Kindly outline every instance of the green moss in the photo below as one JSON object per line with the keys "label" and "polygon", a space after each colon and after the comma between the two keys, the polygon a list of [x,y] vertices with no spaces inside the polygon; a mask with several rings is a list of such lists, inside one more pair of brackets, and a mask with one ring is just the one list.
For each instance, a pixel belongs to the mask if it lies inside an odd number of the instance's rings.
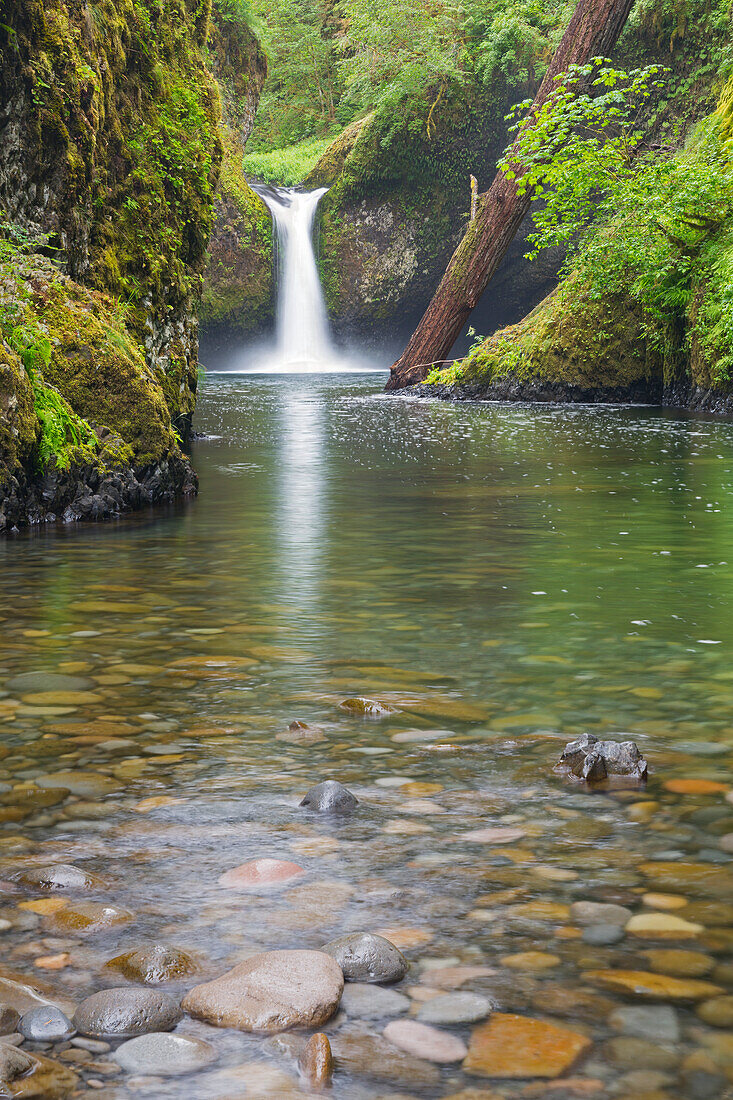
{"label": "green moss", "polygon": [[30,461],[37,446],[40,427],[35,411],[32,387],[19,357],[3,339],[0,343],[0,487],[7,476],[15,473]]}
{"label": "green moss", "polygon": [[427,381],[439,384],[465,383],[486,385],[509,378],[518,382],[545,381],[585,390],[620,388],[662,377],[662,360],[645,339],[643,320],[635,303],[618,296],[600,301],[589,296],[576,279],[569,279],[519,323],[500,330],[482,343],[465,359],[442,371],[432,371]]}

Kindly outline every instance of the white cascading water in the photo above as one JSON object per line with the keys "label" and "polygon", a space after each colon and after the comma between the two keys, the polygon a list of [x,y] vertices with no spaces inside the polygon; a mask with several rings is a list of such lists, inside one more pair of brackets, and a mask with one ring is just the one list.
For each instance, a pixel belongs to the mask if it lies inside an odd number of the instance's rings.
{"label": "white cascading water", "polygon": [[272,214],[277,236],[279,271],[276,329],[277,344],[275,354],[256,369],[286,373],[303,373],[343,369],[332,343],[326,308],[313,248],[313,229],[317,205],[327,189],[302,192],[295,190],[257,188],[258,192]]}

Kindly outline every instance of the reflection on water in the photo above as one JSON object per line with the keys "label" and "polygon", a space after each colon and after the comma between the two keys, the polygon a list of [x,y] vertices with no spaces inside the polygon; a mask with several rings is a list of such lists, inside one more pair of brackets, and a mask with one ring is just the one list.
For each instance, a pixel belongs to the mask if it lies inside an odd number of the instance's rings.
{"label": "reflection on water", "polygon": [[[2,967],[74,1000],[122,980],[103,966],[113,956],[157,940],[187,949],[208,978],[257,950],[318,946],[346,930],[382,931],[402,947],[414,967],[400,987],[415,1014],[441,990],[487,994],[506,1013],[558,1026],[594,1044],[586,1057],[558,1072],[567,1085],[495,1074],[497,1052],[478,1024],[441,1024],[473,1047],[469,1064],[437,1065],[377,1046],[386,1021],[353,1006],[326,1027],[338,1056],[335,1100],[386,1097],[504,1097],[695,1098],[729,1096],[733,922],[731,763],[733,758],[732,427],[648,410],[446,405],[381,397],[374,377],[255,378],[210,376],[200,400],[195,456],[202,488],[197,502],[112,525],[34,532],[1,543],[0,661],[0,879],[37,860],[75,862],[102,877],[88,897],[129,910],[133,917],[109,930],[80,931],[72,918],[78,902],[5,886]],[[104,1079],[104,1098],[295,1096],[303,1093],[287,1045],[184,1020],[177,1031],[211,1041],[219,1060],[193,1079],[129,1078],[109,1062],[73,1063],[84,1081]],[[583,731],[633,735],[655,770],[645,791],[589,795],[552,772],[561,743]],[[258,855],[294,860],[307,872],[296,886],[271,895],[233,894],[217,882],[222,872]],[[312,782],[337,777],[360,797],[360,810],[343,824],[307,816],[297,803]],[[395,709],[379,722],[352,718],[337,705],[353,694],[375,697]],[[644,972],[625,989],[606,970]],[[287,730],[294,718],[312,726],[304,740]],[[520,1063],[537,1041],[526,1022]],[[591,911],[575,903],[589,901],[616,908]],[[653,974],[657,999],[643,1002]],[[198,978],[171,984],[176,996]]]}

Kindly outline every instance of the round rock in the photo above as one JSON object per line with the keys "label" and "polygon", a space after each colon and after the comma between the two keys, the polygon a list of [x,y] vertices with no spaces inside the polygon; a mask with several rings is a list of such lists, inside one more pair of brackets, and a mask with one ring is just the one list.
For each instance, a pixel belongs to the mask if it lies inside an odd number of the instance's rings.
{"label": "round rock", "polygon": [[260,953],[248,959],[217,979],[194,987],[184,998],[182,1005],[187,1013],[216,1026],[236,1028],[240,1030],[273,1033],[296,1027],[317,1027],[326,1022],[337,1009],[343,989],[343,974],[331,955],[318,951],[285,950]]}
{"label": "round rock", "polygon": [[21,1035],[28,1040],[51,1043],[65,1040],[71,1038],[75,1033],[76,1029],[66,1015],[59,1009],[53,1006],[33,1008],[22,1016],[18,1028]]}
{"label": "round rock", "polygon": [[473,1023],[486,1018],[494,1007],[489,999],[478,994],[467,992],[458,992],[435,997],[421,1005],[417,1013],[417,1019],[423,1023],[456,1025]]}
{"label": "round rock", "polygon": [[163,1076],[174,1076],[197,1071],[216,1059],[216,1052],[211,1045],[201,1040],[160,1032],[155,1032],[139,1036],[123,1043],[110,1057],[128,1073]]}
{"label": "round rock", "polygon": [[616,924],[603,924],[588,925],[583,931],[582,938],[584,943],[594,946],[604,946],[616,944],[624,938],[625,934],[623,927]]}
{"label": "round rock", "polygon": [[383,1034],[387,1040],[413,1056],[437,1063],[448,1063],[460,1061],[468,1054],[467,1047],[459,1037],[414,1020],[404,1019],[392,1021],[385,1028]]}
{"label": "round rock", "polygon": [[184,951],[179,948],[155,944],[117,956],[106,963],[104,968],[120,971],[128,980],[150,985],[172,981],[191,975],[199,969],[196,960]]}
{"label": "round rock", "polygon": [[83,1035],[99,1039],[118,1038],[130,1038],[151,1032],[170,1031],[182,1018],[181,1009],[169,995],[157,990],[123,987],[103,990],[88,997],[77,1008],[73,1021],[78,1031]]}
{"label": "round rock", "polygon": [[219,884],[231,889],[246,891],[270,890],[282,887],[305,874],[304,869],[295,863],[268,858],[261,858],[253,860],[231,869],[220,876],[218,880]]}
{"label": "round rock", "polygon": [[358,1019],[373,1020],[399,1015],[409,1010],[411,1002],[408,997],[394,990],[383,988],[377,985],[353,982],[346,985],[341,1000],[341,1007],[348,1016]]}
{"label": "round rock", "polygon": [[38,867],[27,868],[13,874],[12,880],[28,887],[50,891],[60,891],[89,890],[103,885],[103,881],[96,876],[82,869],[70,864],[54,864]]}
{"label": "round rock", "polygon": [[342,970],[345,980],[364,983],[385,982],[395,982],[401,980],[409,970],[409,964],[397,947],[385,938],[371,933],[353,933],[330,941],[321,949],[334,958]]}
{"label": "round rock", "polygon": [[17,1027],[21,1017],[19,1012],[9,1004],[2,1002],[0,1005],[0,1035],[8,1035],[17,1031]]}
{"label": "round rock", "polygon": [[307,792],[299,805],[321,813],[348,813],[354,810],[358,804],[356,797],[338,781],[328,780],[313,787]]}
{"label": "round rock", "polygon": [[42,671],[33,671],[20,674],[6,682],[5,686],[9,691],[23,694],[41,692],[62,692],[66,691],[79,692],[88,691],[95,687],[94,682],[87,678]]}

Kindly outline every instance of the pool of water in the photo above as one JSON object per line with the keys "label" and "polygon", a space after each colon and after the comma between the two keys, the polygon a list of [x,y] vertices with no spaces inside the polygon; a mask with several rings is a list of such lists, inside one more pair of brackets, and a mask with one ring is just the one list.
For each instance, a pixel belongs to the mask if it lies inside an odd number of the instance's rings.
{"label": "pool of water", "polygon": [[[411,998],[401,1015],[414,1016],[441,992],[461,990],[486,996],[498,1007],[488,1023],[440,1025],[472,1050],[467,1060],[440,1064],[383,1047],[389,1017],[368,1019],[343,1011],[325,1027],[337,1056],[334,1098],[725,1097],[733,1079],[733,806],[729,802],[733,748],[733,425],[646,409],[448,404],[382,397],[379,375],[254,377],[217,374],[208,377],[199,402],[194,460],[202,481],[196,502],[112,524],[30,532],[0,543],[0,847],[2,976],[38,984],[73,1003],[122,979],[103,964],[123,952],[156,942],[183,947],[196,961],[200,974],[164,987],[176,995],[261,950],[318,947],[342,932],[382,932],[403,950],[412,967],[397,989]],[[80,1072],[79,1095],[218,1098],[307,1095],[292,1057],[296,1044],[213,1027],[185,1018],[177,1031],[212,1043],[218,1060],[194,1077],[125,1076],[103,1054],[83,1063],[61,1045],[49,1050]],[[636,739],[652,769],[645,789],[590,792],[553,770],[563,743],[583,732]],[[219,884],[222,873],[257,856],[297,862],[305,872],[296,885],[268,894],[237,893]],[[101,879],[84,899],[18,888],[12,876],[32,865],[59,861],[85,867]],[[297,806],[309,786],[328,777],[344,782],[361,802],[345,821],[323,819]],[[126,909],[114,926],[83,932],[68,915],[82,899]],[[339,703],[354,695],[377,699],[388,712],[377,720],[351,715]]]}

